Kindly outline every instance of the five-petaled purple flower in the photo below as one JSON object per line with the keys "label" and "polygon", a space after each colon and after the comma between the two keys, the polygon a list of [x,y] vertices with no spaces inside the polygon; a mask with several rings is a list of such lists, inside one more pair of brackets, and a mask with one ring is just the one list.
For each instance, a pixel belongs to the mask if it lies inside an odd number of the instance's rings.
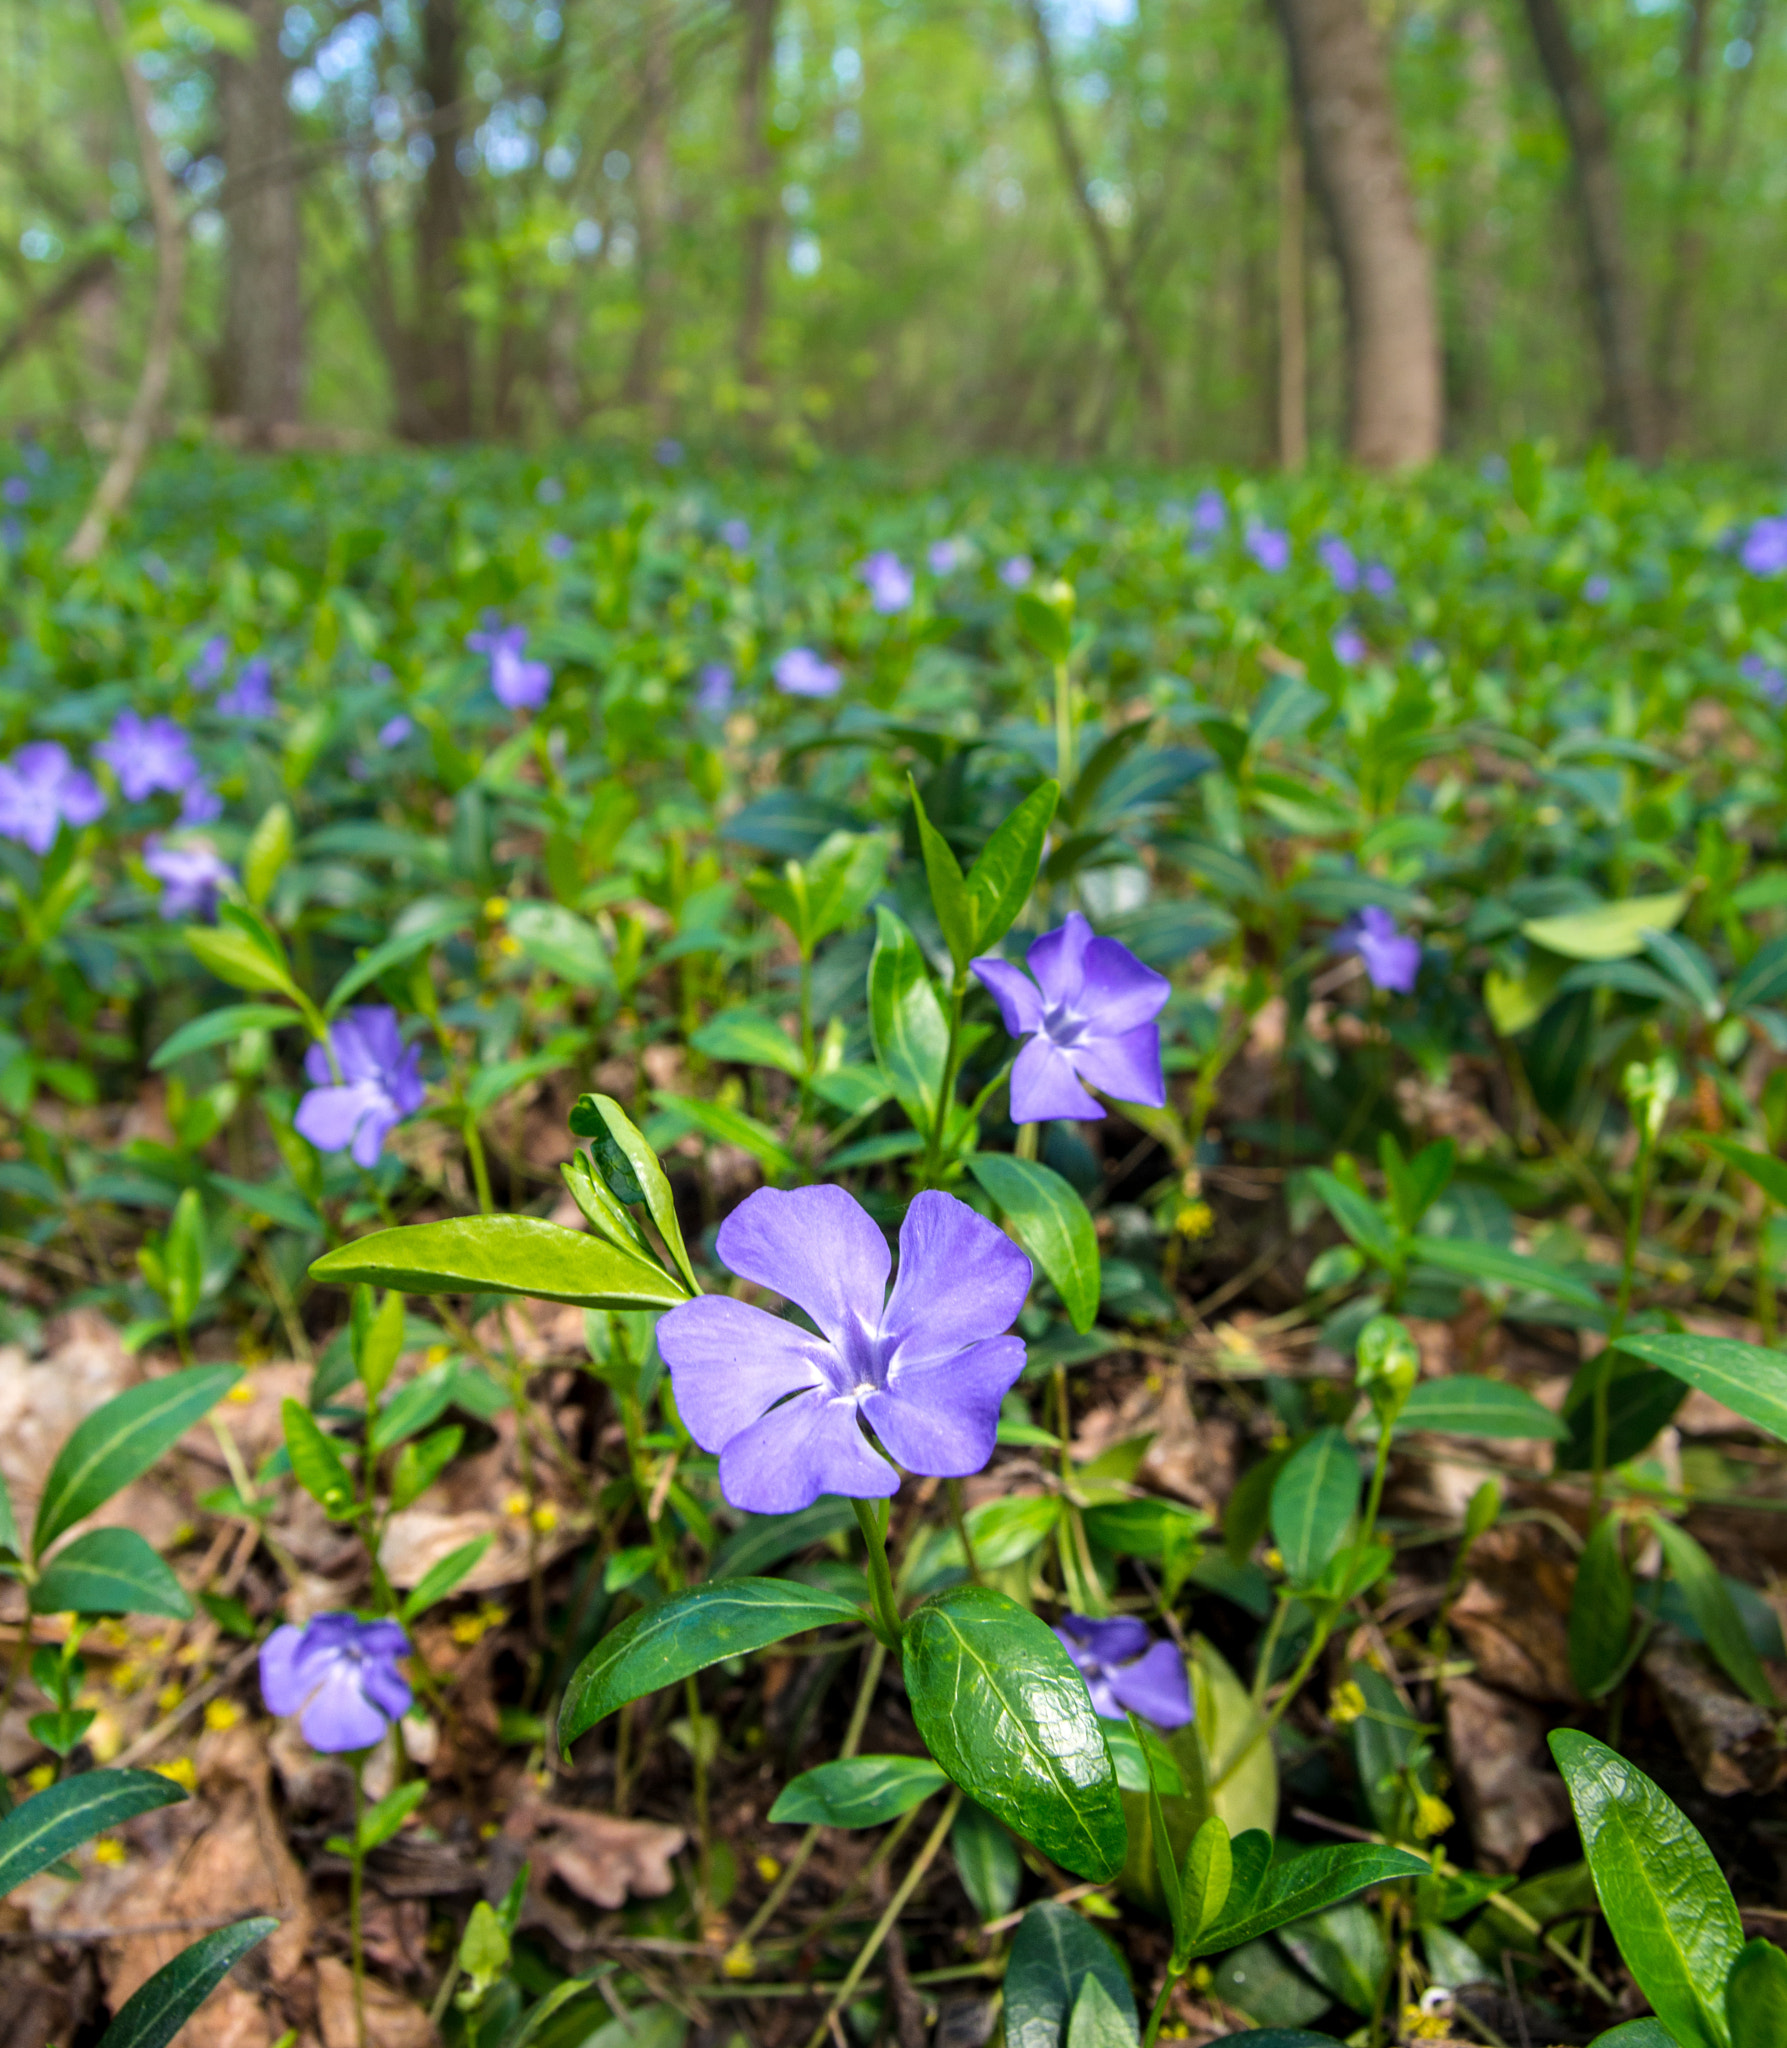
{"label": "five-petaled purple flower", "polygon": [[1741,544],[1740,559],[1744,568],[1754,576],[1775,576],[1787,571],[1787,517],[1761,517],[1751,525]]}
{"label": "five-petaled purple flower", "polygon": [[1316,553],[1336,588],[1345,593],[1354,592],[1359,586],[1361,578],[1360,566],[1355,552],[1343,538],[1325,536],[1316,543]]}
{"label": "five-petaled purple flower", "polygon": [[158,791],[183,792],[200,774],[186,731],[170,719],[159,716],[145,720],[132,709],[120,712],[107,739],[94,746],[94,754],[114,768],[123,795],[130,803],[143,800]]}
{"label": "five-petaled purple flower", "polygon": [[[725,1295],[710,1294],[672,1309],[658,1325],[659,1349],[670,1370],[679,1416],[701,1448],[718,1454],[721,1491],[733,1507],[778,1514],[807,1507],[823,1492],[870,1499],[897,1492],[900,1466],[919,1475],[954,1477],[978,1473],[993,1452],[1000,1402],[1025,1366],[1024,1341],[1007,1332],[1029,1292],[1032,1264],[1003,1232],[955,1197],[929,1190],[914,1198],[899,1234],[899,1274],[890,1296],[888,1243],[866,1210],[841,1187],[813,1186],[786,1191],[759,1189],[728,1216],[717,1234],[718,1253],[729,1269],[799,1305],[817,1327],[817,1334]],[[888,1456],[881,1456],[862,1430],[870,1426]]]}
{"label": "five-petaled purple flower", "polygon": [[1095,1712],[1104,1718],[1121,1720],[1128,1710],[1162,1728],[1175,1729],[1191,1722],[1193,1709],[1184,1658],[1172,1642],[1153,1638],[1142,1621],[1134,1615],[1100,1619],[1069,1613],[1054,1631],[1085,1678]]}
{"label": "five-petaled purple flower", "polygon": [[489,617],[483,629],[467,636],[466,648],[489,656],[491,689],[499,702],[509,709],[535,710],[544,703],[550,692],[554,675],[548,663],[524,657],[529,631],[523,626],[502,627]]}
{"label": "five-petaled purple flower", "polygon": [[1356,952],[1363,961],[1371,984],[1381,990],[1405,994],[1414,990],[1423,952],[1419,938],[1398,932],[1392,912],[1380,905],[1366,906],[1339,928],[1331,942],[1333,950]]}
{"label": "five-petaled purple flower", "polygon": [[255,720],[273,717],[277,707],[272,693],[270,665],[264,657],[256,656],[244,664],[232,686],[220,694],[216,701],[216,709],[223,716],[236,719]]}
{"label": "five-petaled purple flower", "polygon": [[1099,1087],[1119,1100],[1160,1108],[1166,1100],[1157,1016],[1170,994],[1170,983],[1114,939],[1096,936],[1083,914],[1071,912],[1062,926],[1036,939],[1026,952],[1030,975],[995,955],[973,960],[973,973],[995,997],[1011,1035],[1033,1034],[1017,1055],[1011,1075],[1011,1113],[1014,1123],[1099,1118],[1106,1113],[1081,1083]]}
{"label": "five-petaled purple flower", "polygon": [[0,836],[19,842],[40,856],[50,851],[63,820],[77,828],[93,823],[105,811],[106,797],[91,777],[73,765],[65,748],[55,741],[41,741],[22,746],[9,762],[0,763]]}
{"label": "five-petaled purple flower", "polygon": [[302,1098],[292,1121],[298,1132],[321,1151],[336,1152],[350,1148],[355,1164],[370,1170],[377,1162],[390,1129],[422,1107],[426,1092],[419,1070],[420,1049],[402,1045],[396,1010],[384,1005],[354,1007],[330,1027],[330,1042],[339,1076],[331,1068],[328,1049],[314,1043],[305,1057],[305,1072],[314,1085]]}
{"label": "five-petaled purple flower", "polygon": [[234,879],[234,872],[208,844],[199,841],[185,846],[170,846],[153,837],[145,843],[143,858],[146,870],[164,886],[158,908],[161,919],[172,922],[188,919],[215,923],[219,891]]}
{"label": "five-petaled purple flower", "polygon": [[869,589],[871,608],[879,614],[890,615],[905,610],[913,600],[915,584],[912,573],[894,552],[887,550],[876,550],[857,565],[857,572]]}
{"label": "five-petaled purple flower", "polygon": [[1257,524],[1248,527],[1243,544],[1258,566],[1272,574],[1282,573],[1290,563],[1290,544],[1287,534],[1277,529]]}
{"label": "five-petaled purple flower", "polygon": [[189,673],[189,680],[193,688],[201,692],[209,690],[221,678],[228,660],[229,644],[227,636],[217,633],[205,641]]}
{"label": "five-petaled purple flower", "polygon": [[1029,555],[1019,554],[1009,558],[1001,564],[998,573],[1000,581],[1008,588],[1020,591],[1029,584],[1034,574],[1034,565]]}
{"label": "five-petaled purple flower", "polygon": [[774,663],[773,674],[777,687],[785,693],[811,697],[830,697],[840,689],[843,678],[840,668],[826,662],[815,651],[803,646],[796,646],[785,651]]}
{"label": "five-petaled purple flower", "polygon": [[335,1753],[371,1748],[413,1703],[412,1689],[397,1667],[397,1659],[409,1654],[411,1646],[404,1629],[394,1620],[364,1621],[352,1613],[319,1614],[303,1628],[285,1623],[269,1636],[259,1656],[264,1703],[275,1716],[299,1715],[302,1735],[318,1752]]}
{"label": "five-petaled purple flower", "polygon": [[711,662],[701,666],[697,676],[698,685],[694,701],[697,710],[704,715],[716,718],[723,717],[730,706],[735,689],[735,679],[733,669],[723,662]]}

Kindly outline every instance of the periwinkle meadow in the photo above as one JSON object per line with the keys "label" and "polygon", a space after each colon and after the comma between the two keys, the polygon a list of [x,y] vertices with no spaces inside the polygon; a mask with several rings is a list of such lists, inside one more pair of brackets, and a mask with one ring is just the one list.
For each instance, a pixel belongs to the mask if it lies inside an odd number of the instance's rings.
{"label": "periwinkle meadow", "polygon": [[1557,466],[1530,445],[1481,468],[1257,479],[967,468],[918,485],[862,468],[782,477],[699,456],[160,457],[117,544],[86,568],[59,559],[80,480],[28,450],[6,495],[0,850],[1,1567],[7,1579],[0,1955],[63,2041],[551,2048],[923,2048],[1151,2048],[1154,2040],[1553,2042],[1746,2048],[1787,2040],[1782,1709],[1787,1383],[1776,1298],[1787,1238],[1787,866],[1781,860],[1787,529],[1777,498],[1736,472]]}

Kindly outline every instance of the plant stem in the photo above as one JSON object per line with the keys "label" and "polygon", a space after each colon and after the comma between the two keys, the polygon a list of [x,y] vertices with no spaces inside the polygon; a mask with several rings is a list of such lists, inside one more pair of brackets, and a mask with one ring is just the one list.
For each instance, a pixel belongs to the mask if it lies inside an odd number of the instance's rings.
{"label": "plant stem", "polygon": [[981,1577],[964,1511],[962,1488],[959,1478],[951,1478],[946,1481],[946,1496],[953,1526],[961,1544],[970,1580],[976,1584],[981,1583]]}
{"label": "plant stem", "polygon": [[951,980],[948,1034],[945,1063],[939,1086],[936,1110],[926,1144],[921,1167],[921,1184],[927,1187],[933,1184],[941,1168],[948,1127],[954,1102],[958,1066],[960,1058],[961,1022],[967,984],[967,971],[958,968]]}
{"label": "plant stem", "polygon": [[874,1629],[877,1638],[887,1650],[899,1648],[903,1630],[893,1586],[879,1509],[876,1503],[858,1499],[853,1504],[867,1550],[867,1576],[875,1618]]}
{"label": "plant stem", "polygon": [[468,1107],[462,1111],[462,1132],[472,1172],[481,1215],[492,1215],[494,1207],[486,1157],[478,1125],[476,1113]]}
{"label": "plant stem", "polygon": [[1762,1343],[1766,1347],[1773,1348],[1777,1334],[1777,1306],[1775,1280],[1770,1258],[1770,1231],[1775,1212],[1773,1202],[1764,1201],[1761,1229],[1758,1238],[1755,1283],[1755,1305]]}
{"label": "plant stem", "polygon": [[1593,1399],[1591,1522],[1600,1520],[1605,1488],[1605,1471],[1609,1447],[1611,1354],[1623,1331],[1631,1300],[1644,1211],[1647,1201],[1655,1146],[1647,1124],[1643,1127],[1625,1226],[1621,1276],[1606,1346],[1596,1364],[1597,1376]]}
{"label": "plant stem", "polygon": [[357,2048],[367,2048],[367,2032],[365,2012],[365,1980],[362,1914],[364,1852],[361,1840],[361,1826],[364,1798],[362,1779],[367,1752],[356,1752],[353,1771],[353,1827],[350,1856],[350,1896],[349,1900],[351,1968]]}
{"label": "plant stem", "polygon": [[698,1878],[700,1895],[697,1904],[697,1921],[704,1919],[711,1894],[711,1869],[712,1853],[707,1766],[704,1737],[705,1726],[696,1676],[691,1673],[685,1680],[685,1696],[691,1731],[691,1746],[698,1841]]}
{"label": "plant stem", "polygon": [[1142,2040],[1141,2048],[1153,2048],[1169,2001],[1184,1973],[1173,1971],[1170,1966],[1151,2012]]}
{"label": "plant stem", "polygon": [[1057,778],[1064,794],[1071,790],[1076,779],[1076,755],[1071,676],[1068,662],[1056,662],[1054,671],[1057,762]]}

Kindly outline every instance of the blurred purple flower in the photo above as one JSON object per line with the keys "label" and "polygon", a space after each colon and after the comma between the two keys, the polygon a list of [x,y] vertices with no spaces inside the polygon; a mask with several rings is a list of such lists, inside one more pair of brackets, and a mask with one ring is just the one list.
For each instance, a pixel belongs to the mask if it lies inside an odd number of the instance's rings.
{"label": "blurred purple flower", "polygon": [[215,922],[219,895],[223,887],[235,879],[234,871],[204,841],[182,846],[165,845],[158,837],[151,837],[145,844],[143,857],[146,870],[164,886],[158,908],[161,919],[171,922],[192,919],[208,923]]}
{"label": "blurred purple flower", "polygon": [[76,829],[97,821],[106,808],[105,796],[91,776],[74,767],[65,748],[55,741],[41,741],[24,745],[8,762],[0,763],[0,837],[21,843],[40,856],[48,853],[64,820]]}
{"label": "blurred purple flower", "polygon": [[931,543],[927,551],[927,564],[932,573],[938,577],[948,576],[965,563],[967,551],[964,543],[952,536]]}
{"label": "blurred purple flower", "polygon": [[1777,709],[1787,705],[1787,673],[1763,660],[1760,656],[1753,653],[1743,657],[1739,664],[1740,673]]}
{"label": "blurred purple flower", "polygon": [[895,553],[879,549],[857,565],[857,572],[869,589],[871,606],[878,614],[890,615],[904,610],[911,605],[914,594],[914,576]]}
{"label": "blurred purple flower", "polygon": [[203,692],[210,690],[221,677],[227,665],[229,653],[229,642],[227,636],[217,633],[206,640],[188,673],[188,680],[194,689]]}
{"label": "blurred purple flower", "polygon": [[419,1070],[420,1049],[403,1046],[396,1011],[387,1005],[355,1006],[332,1025],[329,1038],[341,1079],[332,1072],[328,1051],[314,1043],[306,1055],[305,1072],[314,1085],[301,1099],[292,1122],[300,1134],[321,1151],[335,1152],[350,1148],[356,1164],[368,1170],[377,1163],[390,1129],[422,1107],[426,1092]]}
{"label": "blurred purple flower", "polygon": [[841,688],[843,677],[839,668],[822,660],[814,651],[802,645],[787,650],[774,662],[773,673],[777,687],[785,693],[817,698],[833,696]]}
{"label": "blurred purple flower", "polygon": [[406,713],[399,712],[390,717],[380,728],[376,736],[378,746],[388,749],[398,746],[410,736],[414,729],[413,722]]}
{"label": "blurred purple flower", "polygon": [[14,475],[6,479],[0,486],[0,497],[9,507],[20,508],[29,502],[31,494],[30,482],[23,476]]}
{"label": "blurred purple flower", "polygon": [[1398,932],[1392,913],[1380,905],[1369,905],[1341,926],[1331,941],[1331,950],[1356,952],[1364,962],[1369,981],[1380,990],[1406,994],[1414,989],[1423,954],[1419,938]]}
{"label": "blurred purple flower", "polygon": [[667,436],[662,438],[654,445],[654,459],[662,466],[667,468],[677,466],[683,460],[684,452],[683,444],[674,437]]}
{"label": "blurred purple flower", "polygon": [[565,495],[565,488],[561,480],[552,476],[542,477],[535,488],[535,497],[537,502],[543,505],[550,505],[562,502]]}
{"label": "blurred purple flower", "polygon": [[1325,536],[1316,543],[1316,554],[1337,589],[1345,593],[1352,593],[1359,587],[1361,572],[1356,554],[1345,540],[1337,537]]}
{"label": "blurred purple flower", "polygon": [[270,665],[264,657],[256,656],[244,664],[232,686],[220,694],[216,701],[216,710],[224,717],[251,720],[272,718],[278,708],[272,693]]}
{"label": "blurred purple flower", "polygon": [[1372,561],[1365,569],[1363,576],[1364,587],[1370,595],[1380,598],[1387,598],[1394,594],[1397,586],[1395,575],[1385,563]]}
{"label": "blurred purple flower", "polygon": [[[702,1449],[718,1454],[721,1491],[731,1506],[755,1513],[784,1513],[807,1507],[823,1492],[870,1499],[897,1492],[901,1467],[920,1475],[958,1477],[980,1472],[993,1451],[1000,1401],[1024,1369],[1025,1344],[1008,1331],[1030,1289],[1031,1263],[1003,1232],[955,1197],[929,1190],[914,1198],[899,1234],[899,1274],[890,1297],[887,1240],[864,1208],[841,1187],[813,1186],[787,1191],[759,1189],[720,1225],[716,1248],[727,1268],[805,1310],[818,1334],[718,1292],[675,1307],[658,1324],[658,1345],[671,1374],[678,1414]],[[886,1457],[872,1445],[859,1423],[872,1428]]]}
{"label": "blurred purple flower", "polygon": [[747,522],[741,518],[733,517],[722,521],[718,529],[719,536],[726,546],[735,552],[741,553],[748,549],[751,541],[751,530]]}
{"label": "blurred purple flower", "polygon": [[1215,487],[1206,487],[1195,500],[1191,509],[1191,523],[1195,532],[1212,537],[1226,530],[1228,518],[1228,505],[1223,493]]}
{"label": "blurred purple flower", "polygon": [[1581,588],[1581,596],[1586,603],[1597,606],[1605,603],[1611,594],[1612,586],[1610,578],[1604,574],[1597,573],[1586,579]]}
{"label": "blurred purple flower", "polygon": [[574,543],[569,537],[561,533],[554,532],[547,535],[544,544],[544,550],[549,560],[560,561],[567,559],[574,551]]}
{"label": "blurred purple flower", "polygon": [[397,1659],[410,1653],[411,1644],[397,1621],[364,1621],[350,1613],[316,1615],[304,1628],[283,1624],[268,1637],[259,1655],[263,1702],[275,1716],[299,1715],[303,1738],[318,1752],[335,1753],[371,1748],[411,1708],[413,1690],[397,1668]]}
{"label": "blurred purple flower", "polygon": [[1189,1683],[1183,1656],[1172,1642],[1153,1638],[1143,1622],[1133,1615],[1099,1619],[1068,1612],[1054,1632],[1086,1680],[1095,1713],[1104,1718],[1121,1720],[1127,1710],[1165,1730],[1187,1725],[1193,1717]]}
{"label": "blurred purple flower", "polygon": [[222,816],[224,807],[221,797],[202,776],[196,776],[183,791],[179,822],[184,826],[200,826],[212,823]]}
{"label": "blurred purple flower", "polygon": [[9,513],[0,519],[0,542],[10,551],[17,551],[22,545],[24,537],[24,529],[22,523],[15,515]]}
{"label": "blurred purple flower", "polygon": [[483,629],[467,636],[465,644],[470,651],[486,653],[490,662],[490,683],[494,696],[508,709],[536,710],[544,703],[552,688],[553,674],[548,663],[524,658],[529,629],[519,625],[505,628],[488,616]]}
{"label": "blurred purple flower", "polygon": [[999,579],[1008,588],[1019,591],[1029,584],[1034,574],[1034,565],[1029,555],[1019,554],[1011,557],[1002,563],[998,571]]}
{"label": "blurred purple flower", "polygon": [[182,792],[200,775],[187,733],[170,719],[159,716],[146,720],[129,709],[120,712],[107,739],[94,746],[93,753],[113,768],[126,801],[138,802],[159,791]]}
{"label": "blurred purple flower", "polygon": [[1288,537],[1283,531],[1255,524],[1246,532],[1244,544],[1248,552],[1261,568],[1272,574],[1282,573],[1289,566],[1291,550]]}
{"label": "blurred purple flower", "polygon": [[731,704],[735,685],[734,671],[726,663],[712,662],[702,666],[698,672],[698,686],[694,700],[697,710],[704,715],[716,718],[723,717]]}
{"label": "blurred purple flower", "polygon": [[1741,544],[1740,559],[1744,568],[1754,576],[1775,576],[1787,571],[1787,517],[1765,517],[1757,520],[1750,527]]}
{"label": "blurred purple flower", "polygon": [[1354,624],[1344,623],[1335,629],[1331,637],[1331,646],[1336,658],[1345,665],[1354,667],[1362,665],[1368,659],[1369,649],[1364,636]]}
{"label": "blurred purple flower", "polygon": [[1062,926],[1036,939],[1026,952],[1029,974],[995,955],[973,960],[972,971],[998,1002],[1008,1032],[1014,1037],[1030,1035],[1014,1061],[1010,1087],[1013,1122],[1101,1118],[1106,1113],[1081,1083],[1099,1087],[1120,1101],[1163,1107],[1165,1094],[1157,1016],[1170,994],[1170,984],[1114,939],[1097,937],[1083,914],[1071,912]]}

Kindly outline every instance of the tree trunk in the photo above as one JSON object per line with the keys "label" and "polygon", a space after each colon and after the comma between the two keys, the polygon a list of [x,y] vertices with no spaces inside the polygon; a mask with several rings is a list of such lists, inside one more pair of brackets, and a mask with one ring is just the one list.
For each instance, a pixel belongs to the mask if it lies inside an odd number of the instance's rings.
{"label": "tree trunk", "polygon": [[1572,36],[1562,0],[1523,0],[1543,69],[1565,126],[1572,157],[1574,195],[1584,247],[1591,314],[1602,359],[1606,406],[1614,436],[1623,451],[1650,462],[1664,451],[1661,411],[1646,359],[1644,322],[1625,244],[1621,195],[1608,117]]}
{"label": "tree trunk", "polygon": [[736,0],[744,26],[744,47],[737,93],[744,205],[741,220],[741,297],[737,344],[738,375],[747,390],[761,390],[765,383],[763,349],[768,310],[769,267],[776,225],[776,196],[773,188],[774,158],[768,131],[768,94],[779,0]]}
{"label": "tree trunk", "polygon": [[1304,466],[1307,455],[1307,336],[1306,303],[1305,180],[1302,152],[1294,140],[1287,139],[1280,151],[1279,269],[1278,276],[1278,457],[1281,468],[1294,473]]}
{"label": "tree trunk", "polygon": [[1363,0],[1275,0],[1288,54],[1291,83],[1313,179],[1329,219],[1341,270],[1347,321],[1348,444],[1353,459],[1369,467],[1389,469],[1422,464],[1439,454],[1443,427],[1443,391],[1439,331],[1431,261],[1416,214],[1394,114],[1386,55]]}
{"label": "tree trunk", "polygon": [[465,180],[457,155],[464,119],[462,115],[464,48],[460,0],[424,0],[421,9],[421,59],[417,83],[436,117],[431,132],[434,148],[426,169],[415,231],[415,294],[409,350],[412,372],[410,388],[399,392],[399,429],[412,439],[463,440],[472,433],[471,339],[461,295],[460,246],[464,231],[466,204]]}
{"label": "tree trunk", "polygon": [[1695,297],[1704,254],[1704,235],[1700,218],[1705,62],[1710,0],[1689,0],[1679,71],[1681,122],[1667,277],[1658,312],[1656,375],[1664,440],[1671,446],[1678,444],[1687,425],[1689,356]]}
{"label": "tree trunk", "polygon": [[627,403],[648,410],[656,409],[670,318],[669,236],[671,207],[669,126],[672,94],[671,23],[668,0],[646,0],[641,71],[640,125],[635,166],[636,223],[640,316],[623,392]]}
{"label": "tree trunk", "polygon": [[226,174],[223,197],[228,233],[221,388],[224,410],[241,419],[246,446],[270,447],[279,428],[295,425],[301,415],[303,390],[300,197],[296,174],[293,124],[286,96],[288,67],[278,43],[284,12],[282,0],[235,0],[255,31],[255,49],[248,58],[220,57],[220,90]]}

